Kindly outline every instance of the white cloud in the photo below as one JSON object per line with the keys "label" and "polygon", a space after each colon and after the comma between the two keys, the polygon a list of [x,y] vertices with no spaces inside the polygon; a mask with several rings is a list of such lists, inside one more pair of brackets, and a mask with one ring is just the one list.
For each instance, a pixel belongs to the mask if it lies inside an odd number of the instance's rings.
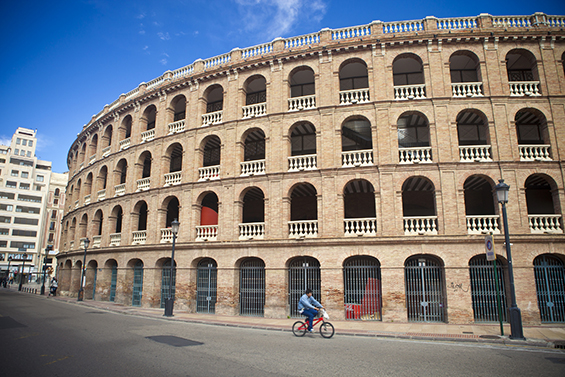
{"label": "white cloud", "polygon": [[160,39],[163,40],[169,40],[170,38],[170,36],[168,32],[162,33],[164,32],[158,32],[157,34]]}
{"label": "white cloud", "polygon": [[144,19],[145,17],[145,13],[141,13],[135,17],[138,19]]}
{"label": "white cloud", "polygon": [[160,62],[162,65],[166,65],[168,62],[169,61],[165,58],[164,58],[160,60]]}
{"label": "white cloud", "polygon": [[0,135],[0,145],[9,146],[10,146],[11,142],[11,137],[2,135]]}
{"label": "white cloud", "polygon": [[145,30],[140,30],[139,33],[140,35],[144,35],[145,34]]}

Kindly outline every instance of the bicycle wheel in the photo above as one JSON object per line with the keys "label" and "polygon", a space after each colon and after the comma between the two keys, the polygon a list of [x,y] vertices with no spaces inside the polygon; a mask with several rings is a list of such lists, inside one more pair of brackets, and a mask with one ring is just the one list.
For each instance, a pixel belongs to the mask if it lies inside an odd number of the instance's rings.
{"label": "bicycle wheel", "polygon": [[324,321],[320,326],[320,333],[322,337],[326,338],[330,338],[334,335],[335,331],[334,327],[331,323]]}
{"label": "bicycle wheel", "polygon": [[298,321],[293,324],[292,331],[295,336],[300,337],[305,335],[307,330],[307,327],[305,323],[301,321]]}

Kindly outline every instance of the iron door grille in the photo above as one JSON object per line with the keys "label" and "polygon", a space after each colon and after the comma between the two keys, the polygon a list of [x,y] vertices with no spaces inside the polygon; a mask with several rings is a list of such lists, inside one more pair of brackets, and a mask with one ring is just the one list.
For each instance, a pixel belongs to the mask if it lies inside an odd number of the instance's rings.
{"label": "iron door grille", "polygon": [[[164,264],[162,271],[161,295],[160,308],[165,308],[165,301],[169,296],[170,277],[171,273],[170,268],[170,261]],[[175,299],[176,283],[176,268],[174,268],[173,274],[172,289],[171,296],[173,300]]]}
{"label": "iron door grille", "polygon": [[143,285],[143,265],[140,261],[135,265],[134,270],[133,288],[132,293],[132,306],[141,306],[142,291]]}
{"label": "iron door grille", "polygon": [[444,303],[443,274],[443,270],[439,263],[430,258],[416,257],[407,261],[405,267],[406,295],[408,320],[416,322],[442,322],[446,319],[444,313],[445,307]]}
{"label": "iron door grille", "polygon": [[116,291],[117,283],[117,266],[112,266],[111,275],[111,281],[110,292],[109,301],[114,302],[115,300]]}
{"label": "iron door grille", "polygon": [[95,300],[96,287],[97,277],[97,268],[94,268],[93,281],[92,298],[92,300]]}
{"label": "iron door grille", "polygon": [[[480,256],[472,259],[469,264],[472,303],[474,314],[474,318],[476,322],[498,322],[499,318],[496,293],[496,282],[492,262],[487,261],[485,256]],[[502,260],[497,258],[497,262],[496,266],[502,317],[502,321],[507,322],[506,313],[507,309],[504,279],[504,272]]]}
{"label": "iron door grille", "polygon": [[382,302],[381,280],[380,267],[378,260],[370,257],[355,257],[349,259],[345,262],[343,270],[344,286],[344,298],[346,319],[351,320],[381,320]]}
{"label": "iron door grille", "polygon": [[264,316],[265,294],[265,266],[263,261],[259,259],[251,259],[241,263],[240,276],[240,315],[259,316]]}
{"label": "iron door grille", "polygon": [[217,265],[215,261],[211,259],[204,259],[198,264],[197,279],[197,313],[208,313],[215,314],[215,306],[217,295]]}
{"label": "iron door grille", "polygon": [[300,258],[294,260],[289,267],[289,296],[290,316],[294,318],[298,318],[302,316],[297,310],[298,302],[305,291],[308,288],[312,289],[314,298],[321,302],[321,283],[320,264],[316,259],[308,257]]}
{"label": "iron door grille", "polygon": [[540,310],[541,321],[550,323],[559,322],[565,322],[565,269],[562,261],[552,256],[543,255],[534,259],[534,271],[539,310]]}

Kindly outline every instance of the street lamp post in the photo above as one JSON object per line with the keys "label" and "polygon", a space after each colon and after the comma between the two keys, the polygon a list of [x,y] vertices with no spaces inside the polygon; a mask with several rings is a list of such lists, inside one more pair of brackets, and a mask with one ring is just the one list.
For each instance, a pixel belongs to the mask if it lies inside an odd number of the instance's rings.
{"label": "street lamp post", "polygon": [[43,295],[44,295],[45,291],[46,265],[46,260],[48,253],[51,249],[51,246],[47,246],[45,250],[45,255],[43,261],[43,265],[42,269],[43,271],[43,280],[41,289],[40,294]]}
{"label": "street lamp post", "polygon": [[506,251],[508,263],[508,270],[510,286],[511,305],[508,309],[508,314],[511,332],[510,339],[517,339],[524,340],[521,316],[521,310],[517,307],[514,280],[510,241],[506,208],[506,204],[508,201],[508,194],[510,186],[505,183],[503,179],[500,179],[498,184],[495,187],[498,202],[502,205],[503,225],[504,225],[505,241]]}
{"label": "street lamp post", "polygon": [[86,268],[85,266],[87,249],[89,245],[90,241],[88,238],[85,238],[83,242],[84,242],[84,254],[82,266],[81,271],[81,277],[80,286],[78,294],[78,298],[77,301],[83,301],[84,293],[84,284]]}
{"label": "street lamp post", "polygon": [[8,280],[10,279],[10,275],[11,273],[10,269],[12,258],[13,260],[12,256],[9,256],[8,259],[9,262],[8,267],[8,274],[7,276]]}
{"label": "street lamp post", "polygon": [[25,266],[25,262],[27,258],[27,253],[25,253],[23,254],[23,258],[22,269],[20,279],[18,291],[21,291],[22,289],[23,281],[25,274],[24,276]]}
{"label": "street lamp post", "polygon": [[164,316],[170,317],[173,316],[174,298],[172,292],[173,292],[173,288],[174,256],[176,239],[179,229],[180,224],[177,219],[174,219],[171,224],[171,231],[173,236],[172,249],[172,253],[170,267],[169,287],[168,292],[168,296],[165,301],[165,311]]}

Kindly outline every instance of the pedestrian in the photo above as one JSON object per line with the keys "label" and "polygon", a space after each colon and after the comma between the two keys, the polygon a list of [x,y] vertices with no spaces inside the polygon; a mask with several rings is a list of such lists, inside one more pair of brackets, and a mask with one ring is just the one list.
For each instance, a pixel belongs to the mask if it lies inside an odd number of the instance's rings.
{"label": "pedestrian", "polygon": [[52,296],[50,295],[56,296],[56,292],[58,287],[58,283],[57,278],[54,277],[51,282],[50,287],[50,292],[48,296]]}

